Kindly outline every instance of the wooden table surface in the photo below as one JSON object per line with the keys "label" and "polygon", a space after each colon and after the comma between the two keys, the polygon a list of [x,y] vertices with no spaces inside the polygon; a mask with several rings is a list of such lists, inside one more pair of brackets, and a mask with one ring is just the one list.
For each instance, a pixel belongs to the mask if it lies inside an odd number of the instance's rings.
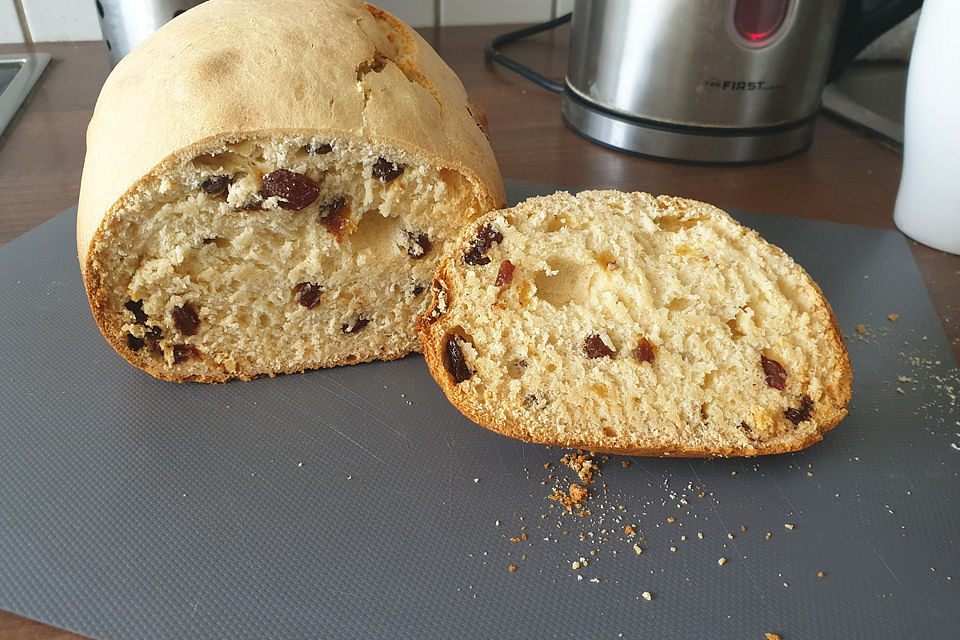
{"label": "wooden table surface", "polygon": [[[493,147],[504,177],[574,187],[617,188],[692,197],[726,207],[893,229],[892,215],[901,166],[901,154],[826,116],[819,118],[812,148],[788,160],[760,165],[735,167],[701,167],[661,162],[629,156],[588,142],[565,127],[560,118],[560,98],[484,60],[483,43],[510,26],[450,27],[420,30],[459,75],[472,100],[486,107]],[[100,88],[109,70],[104,45],[98,43],[42,43],[34,45],[0,45],[0,54],[33,50],[52,53],[53,59],[28,102],[0,138],[0,246],[77,203],[84,147],[84,132]],[[960,359],[960,258],[909,242],[955,355]],[[566,65],[567,27],[511,46],[511,54],[549,75],[561,77]],[[82,637],[4,612],[0,612],[0,638],[77,640]],[[910,310],[895,310],[902,316]]]}

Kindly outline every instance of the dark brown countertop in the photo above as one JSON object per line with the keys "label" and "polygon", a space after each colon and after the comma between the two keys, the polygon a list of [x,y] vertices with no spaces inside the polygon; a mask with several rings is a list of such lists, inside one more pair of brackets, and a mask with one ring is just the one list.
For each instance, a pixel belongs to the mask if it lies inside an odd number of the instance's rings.
{"label": "dark brown countertop", "polygon": [[[484,60],[483,44],[510,26],[450,27],[420,30],[459,75],[472,100],[486,107],[493,147],[504,177],[574,187],[614,188],[684,196],[727,207],[884,228],[893,228],[892,215],[901,166],[901,154],[826,116],[819,118],[814,141],[809,151],[780,162],[743,167],[707,167],[665,163],[629,156],[591,143],[568,130],[560,119],[560,98]],[[44,43],[29,45],[54,57],[27,103],[0,138],[0,246],[77,203],[83,155],[84,132],[100,88],[109,70],[102,43]],[[960,358],[960,258],[909,242],[955,355]],[[562,76],[566,60],[566,32],[561,30],[512,46],[512,54],[547,74]],[[75,640],[79,636],[0,611],[0,638]],[[0,54],[28,51],[28,45],[0,45]],[[902,315],[910,310],[890,310]]]}

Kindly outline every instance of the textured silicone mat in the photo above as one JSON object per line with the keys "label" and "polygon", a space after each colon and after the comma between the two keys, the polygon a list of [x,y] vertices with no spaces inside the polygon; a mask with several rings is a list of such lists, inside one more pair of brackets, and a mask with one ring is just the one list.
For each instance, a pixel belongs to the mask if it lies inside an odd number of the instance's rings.
{"label": "textured silicone mat", "polygon": [[[741,212],[735,216],[790,252],[821,284],[847,336],[855,377],[850,416],[821,443],[801,453],[751,460],[718,460],[604,459],[586,516],[567,516],[545,496],[575,477],[558,462],[563,451],[512,441],[471,424],[447,404],[419,357],[218,386],[163,383],[126,364],[104,343],[89,315],[74,254],[74,211],[69,211],[0,249],[0,608],[98,638],[242,638],[291,637],[384,638],[759,638],[773,632],[784,638],[956,638],[960,627],[960,450],[956,366],[906,243],[899,233]],[[512,199],[550,188],[512,182]]]}

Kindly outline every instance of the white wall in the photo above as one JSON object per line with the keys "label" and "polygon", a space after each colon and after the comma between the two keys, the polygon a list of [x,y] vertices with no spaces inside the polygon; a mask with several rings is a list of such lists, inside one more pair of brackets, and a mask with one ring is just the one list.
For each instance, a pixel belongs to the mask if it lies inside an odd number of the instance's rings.
{"label": "white wall", "polygon": [[0,0],[0,43],[20,43],[24,41],[23,34],[21,29],[19,20],[13,0]]}
{"label": "white wall", "polygon": [[[512,22],[539,22],[569,10],[573,0],[372,0],[414,27],[425,27],[435,25],[492,24]],[[27,38],[35,42],[74,40],[97,40],[101,38],[94,0],[0,0],[0,43],[22,42]],[[19,6],[25,19],[27,33],[22,32],[17,12]]]}

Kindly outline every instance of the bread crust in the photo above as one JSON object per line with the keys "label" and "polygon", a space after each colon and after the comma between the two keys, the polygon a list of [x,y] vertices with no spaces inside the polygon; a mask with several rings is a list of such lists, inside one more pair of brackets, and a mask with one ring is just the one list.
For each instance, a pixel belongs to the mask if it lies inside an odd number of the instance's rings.
{"label": "bread crust", "polygon": [[[77,247],[84,283],[94,317],[105,338],[126,360],[158,377],[175,380],[213,381],[257,377],[259,373],[190,374],[188,365],[181,365],[182,375],[159,368],[124,345],[119,327],[108,310],[95,249],[128,208],[136,206],[143,185],[156,183],[167,169],[230,142],[253,138],[313,137],[357,141],[403,151],[408,158],[460,173],[472,186],[483,211],[503,206],[505,197],[500,173],[479,117],[475,117],[459,79],[417,33],[387,12],[366,3],[347,0],[211,0],[170,21],[123,59],[109,76],[98,99],[86,136],[87,145],[77,213]],[[385,62],[401,68],[403,79],[367,92],[358,80],[368,65]],[[386,348],[380,359],[399,357],[410,351]],[[317,365],[336,366],[346,360]]]}
{"label": "bread crust", "polygon": [[[847,415],[847,406],[851,398],[852,370],[846,348],[834,312],[819,287],[799,265],[793,265],[802,275],[806,284],[816,292],[817,304],[829,316],[830,349],[839,366],[836,385],[827,389],[817,408],[815,430],[793,440],[761,441],[745,446],[734,443],[713,448],[690,448],[670,446],[650,447],[611,447],[589,439],[566,439],[554,437],[533,438],[529,436],[533,421],[509,420],[503,412],[499,413],[460,390],[444,364],[444,339],[450,329],[445,322],[447,299],[457,297],[457,292],[452,290],[454,279],[452,275],[458,260],[469,248],[479,229],[503,212],[492,211],[466,227],[456,242],[450,244],[438,267],[433,284],[433,298],[427,310],[418,320],[416,326],[417,334],[424,348],[424,356],[431,374],[443,390],[449,401],[466,417],[479,425],[505,436],[542,444],[623,455],[673,457],[746,457],[784,453],[801,450],[819,441]],[[658,200],[682,209],[694,210],[703,215],[728,214],[708,204],[682,198],[659,196]],[[768,243],[753,230],[730,220],[776,253],[789,258],[780,248]]]}

